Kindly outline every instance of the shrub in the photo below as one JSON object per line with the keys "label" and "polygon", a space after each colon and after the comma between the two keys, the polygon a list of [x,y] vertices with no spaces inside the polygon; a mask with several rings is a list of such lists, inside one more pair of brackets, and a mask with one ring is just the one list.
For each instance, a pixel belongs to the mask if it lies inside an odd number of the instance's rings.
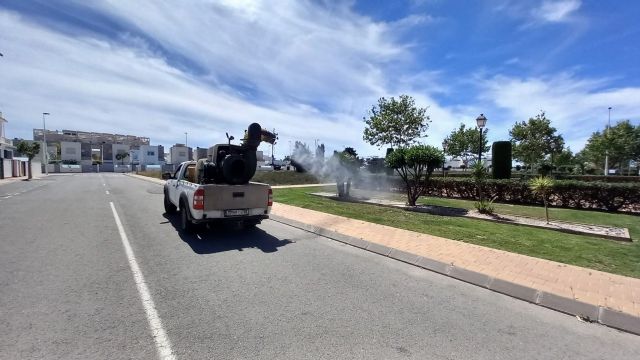
{"label": "shrub", "polygon": [[[640,208],[640,183],[619,183],[587,182],[572,180],[555,180],[549,195],[549,205],[558,207],[579,208],[600,209],[612,211],[616,211],[622,208]],[[489,179],[485,181],[483,190],[487,198],[500,202],[523,204],[538,204],[542,205],[543,201],[534,195],[529,186],[528,182],[515,179],[505,179],[497,180]],[[457,198],[474,199],[476,192],[476,185],[474,179],[462,178],[431,178],[431,183],[425,195]]]}
{"label": "shrub", "polygon": [[494,212],[493,200],[483,199],[480,200],[474,203],[474,205],[478,212],[482,214],[493,214]]}
{"label": "shrub", "polygon": [[551,178],[547,177],[540,177],[533,179],[529,182],[529,186],[531,190],[534,194],[539,196],[542,198],[545,210],[545,215],[547,224],[549,223],[548,204],[549,193],[550,194],[553,187],[554,182]]}

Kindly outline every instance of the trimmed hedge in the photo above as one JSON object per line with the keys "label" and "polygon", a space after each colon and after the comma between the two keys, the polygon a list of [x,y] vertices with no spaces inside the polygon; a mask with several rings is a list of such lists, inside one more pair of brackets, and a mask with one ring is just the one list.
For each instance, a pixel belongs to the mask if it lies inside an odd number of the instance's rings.
{"label": "trimmed hedge", "polygon": [[591,182],[600,181],[598,182],[617,183],[640,183],[640,176],[628,176],[612,175],[608,176],[600,175],[571,175],[557,174],[553,173],[555,177],[560,180],[575,180]]}
{"label": "trimmed hedge", "polygon": [[[599,209],[613,211],[617,211],[622,209],[635,211],[640,210],[640,184],[622,183],[589,182],[570,180],[555,180],[550,197],[551,206],[585,209]],[[533,195],[529,187],[529,182],[508,179],[506,180],[486,180],[483,190],[487,196],[498,202],[503,202],[523,204],[542,204],[542,200]],[[476,186],[473,180],[467,179],[432,179],[428,195],[432,196],[451,197],[474,199]]]}
{"label": "trimmed hedge", "polygon": [[[640,212],[640,183],[620,183],[588,182],[572,180],[555,180],[549,204],[556,207],[618,211]],[[524,181],[516,179],[486,179],[483,190],[486,196],[497,202],[542,205],[542,200],[531,192],[528,181]],[[477,193],[475,181],[469,178],[442,178],[432,177],[425,196],[431,196],[470,199],[475,199]],[[380,177],[369,177],[358,183],[355,187],[385,191],[404,192],[404,184],[399,178],[391,177],[384,179]]]}

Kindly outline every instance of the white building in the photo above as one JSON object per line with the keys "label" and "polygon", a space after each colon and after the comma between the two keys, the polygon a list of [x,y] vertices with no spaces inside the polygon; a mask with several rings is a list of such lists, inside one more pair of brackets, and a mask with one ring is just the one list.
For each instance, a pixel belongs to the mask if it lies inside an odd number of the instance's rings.
{"label": "white building", "polygon": [[118,160],[117,157],[120,154],[130,154],[130,146],[125,144],[112,144],[112,160],[115,165],[123,164],[125,165],[130,163],[131,161],[130,155],[126,158],[122,160]]}
{"label": "white building", "polygon": [[76,164],[81,164],[81,143],[77,142],[67,142],[65,141],[60,143],[60,160],[64,163],[72,162],[76,162]]}
{"label": "white building", "polygon": [[139,150],[139,154],[138,163],[141,165],[163,165],[159,158],[159,152],[158,146],[145,145],[141,145]]}
{"label": "white building", "polygon": [[188,147],[183,144],[176,144],[170,148],[170,158],[172,164],[179,164],[183,162],[191,160],[192,156],[192,148]]}
{"label": "white building", "polygon": [[129,163],[132,164],[136,165],[140,164],[140,152],[142,152],[138,149],[132,149],[130,150],[129,151]]}
{"label": "white building", "polygon": [[8,121],[4,119],[0,111],[0,179],[11,177],[13,176],[13,166],[12,161],[13,155],[15,148],[12,143],[12,141],[5,136],[5,125]]}

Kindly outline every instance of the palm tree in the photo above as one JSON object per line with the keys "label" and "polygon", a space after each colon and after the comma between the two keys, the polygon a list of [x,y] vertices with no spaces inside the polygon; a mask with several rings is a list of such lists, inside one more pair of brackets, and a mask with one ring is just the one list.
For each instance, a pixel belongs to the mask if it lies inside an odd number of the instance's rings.
{"label": "palm tree", "polygon": [[25,141],[21,141],[17,146],[17,151],[22,154],[27,156],[28,160],[28,169],[29,167],[28,176],[28,180],[32,179],[32,160],[40,151],[40,145],[38,142],[34,142],[30,143]]}
{"label": "palm tree", "polygon": [[549,177],[538,177],[531,180],[529,186],[533,193],[542,197],[545,209],[545,215],[547,224],[549,224],[548,203],[548,198],[554,184],[554,180]]}

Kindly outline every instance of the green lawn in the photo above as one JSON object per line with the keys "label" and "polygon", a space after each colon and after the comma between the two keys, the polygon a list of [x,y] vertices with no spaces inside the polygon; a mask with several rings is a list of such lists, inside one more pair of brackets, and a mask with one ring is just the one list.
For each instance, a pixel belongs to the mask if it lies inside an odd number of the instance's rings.
{"label": "green lawn", "polygon": [[[324,191],[335,191],[334,187],[314,188],[274,189],[274,201],[361,220],[439,236],[451,239],[565,263],[633,277],[640,278],[640,246],[638,242],[624,243],[592,237],[568,234],[548,230],[456,217],[439,216],[371,205],[341,202],[310,195],[309,192]],[[640,237],[640,217],[630,215],[563,209],[551,209],[551,216],[558,219],[578,222],[628,227],[633,239]],[[496,204],[496,212],[534,216],[541,216],[544,210],[536,207],[517,206]],[[472,201],[428,198],[422,200],[428,204],[452,206],[469,208],[474,206]]]}

